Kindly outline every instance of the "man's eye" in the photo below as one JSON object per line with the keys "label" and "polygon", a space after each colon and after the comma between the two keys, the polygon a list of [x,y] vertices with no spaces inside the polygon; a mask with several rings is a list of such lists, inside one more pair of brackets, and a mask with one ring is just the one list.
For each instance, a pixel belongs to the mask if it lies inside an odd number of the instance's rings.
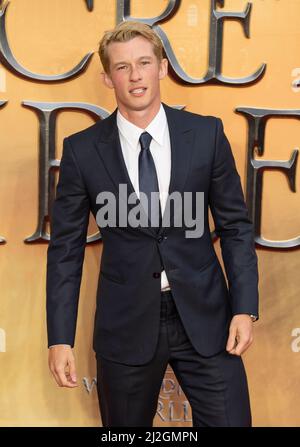
{"label": "man's eye", "polygon": [[142,63],[143,65],[151,63],[148,61],[143,61]]}
{"label": "man's eye", "polygon": [[118,71],[119,70],[127,67],[125,66],[122,66],[118,67]]}

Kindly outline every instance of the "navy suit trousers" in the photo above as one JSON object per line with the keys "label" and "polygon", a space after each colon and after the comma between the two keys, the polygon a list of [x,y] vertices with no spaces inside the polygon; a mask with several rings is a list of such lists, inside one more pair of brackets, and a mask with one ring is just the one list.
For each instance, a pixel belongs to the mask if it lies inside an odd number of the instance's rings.
{"label": "navy suit trousers", "polygon": [[247,380],[242,358],[228,353],[224,351],[210,357],[203,357],[193,347],[188,337],[176,308],[171,291],[161,293],[161,312],[159,337],[155,355],[149,363],[135,366],[114,362],[97,355],[97,387],[102,425],[106,427],[121,426],[125,427],[144,426],[152,427],[157,408],[158,400],[161,386],[168,364],[171,366],[177,379],[191,406],[193,427],[251,427],[251,413]]}

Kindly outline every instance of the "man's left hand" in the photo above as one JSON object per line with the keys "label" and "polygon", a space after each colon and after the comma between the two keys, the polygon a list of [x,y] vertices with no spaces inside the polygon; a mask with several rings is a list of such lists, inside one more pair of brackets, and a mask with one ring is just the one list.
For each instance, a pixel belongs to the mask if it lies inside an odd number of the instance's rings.
{"label": "man's left hand", "polygon": [[239,356],[247,350],[253,341],[253,323],[250,315],[244,314],[237,314],[232,318],[229,331],[229,335],[227,343],[226,350],[231,354]]}

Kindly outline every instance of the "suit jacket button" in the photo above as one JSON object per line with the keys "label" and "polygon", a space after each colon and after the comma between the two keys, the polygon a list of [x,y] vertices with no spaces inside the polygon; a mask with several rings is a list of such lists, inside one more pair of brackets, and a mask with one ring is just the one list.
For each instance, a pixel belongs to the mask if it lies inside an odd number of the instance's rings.
{"label": "suit jacket button", "polygon": [[157,240],[159,243],[162,242],[163,238],[163,236],[159,236],[157,239]]}
{"label": "suit jacket button", "polygon": [[160,278],[161,275],[160,272],[154,272],[153,275],[154,278]]}

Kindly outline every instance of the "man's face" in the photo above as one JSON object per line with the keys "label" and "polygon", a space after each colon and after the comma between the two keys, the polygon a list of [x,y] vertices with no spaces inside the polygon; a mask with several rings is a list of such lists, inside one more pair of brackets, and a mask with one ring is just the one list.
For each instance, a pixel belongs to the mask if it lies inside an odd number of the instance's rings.
{"label": "man's face", "polygon": [[167,75],[167,59],[163,59],[160,64],[154,52],[152,43],[140,35],[127,42],[114,42],[110,43],[107,49],[110,63],[110,74],[104,73],[104,81],[107,86],[114,89],[117,103],[120,110],[131,111],[147,110],[151,105],[160,103],[160,86],[159,81]]}

